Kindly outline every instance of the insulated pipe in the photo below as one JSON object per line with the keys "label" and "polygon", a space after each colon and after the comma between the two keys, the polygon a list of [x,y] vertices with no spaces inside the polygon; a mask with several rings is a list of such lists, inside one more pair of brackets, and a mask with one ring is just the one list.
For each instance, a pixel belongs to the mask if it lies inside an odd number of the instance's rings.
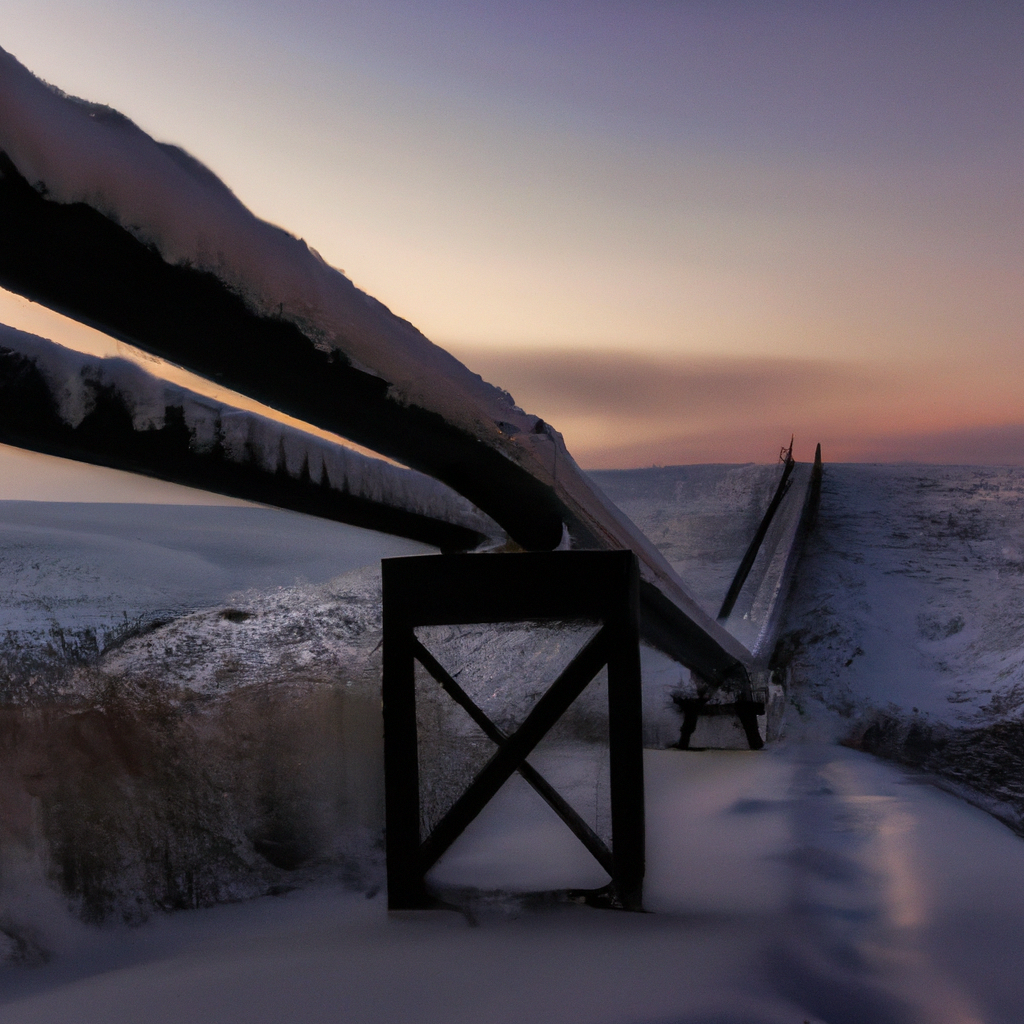
{"label": "insulated pipe", "polygon": [[0,50],[0,284],[134,345],[218,381],[273,407],[387,455],[447,483],[498,522],[523,548],[553,549],[567,528],[575,547],[633,549],[639,557],[645,637],[711,681],[743,677],[750,653],[703,611],[656,548],[578,469],[555,430],[518,408],[505,392],[491,386],[327,265],[300,240],[255,218],[211,172],[178,148],[157,143],[116,111],[65,96],[41,82]]}
{"label": "insulated pipe", "polygon": [[87,356],[33,336],[0,325],[0,443],[131,472],[413,539],[449,551],[470,550],[485,541],[499,544],[504,537],[499,527],[462,497],[433,478],[368,457],[263,416],[227,405],[155,377],[127,359]]}

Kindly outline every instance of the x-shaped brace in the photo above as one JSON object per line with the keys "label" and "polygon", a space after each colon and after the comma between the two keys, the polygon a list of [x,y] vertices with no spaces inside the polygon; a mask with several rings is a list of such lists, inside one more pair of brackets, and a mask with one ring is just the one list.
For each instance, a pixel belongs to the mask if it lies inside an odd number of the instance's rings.
{"label": "x-shaped brace", "polygon": [[607,662],[607,636],[603,627],[584,647],[538,702],[517,731],[509,735],[494,724],[418,639],[413,639],[412,654],[498,748],[467,789],[435,827],[420,848],[420,871],[426,873],[484,807],[511,775],[518,772],[553,809],[609,874],[614,874],[612,851],[577,812],[526,759],[557,720]]}

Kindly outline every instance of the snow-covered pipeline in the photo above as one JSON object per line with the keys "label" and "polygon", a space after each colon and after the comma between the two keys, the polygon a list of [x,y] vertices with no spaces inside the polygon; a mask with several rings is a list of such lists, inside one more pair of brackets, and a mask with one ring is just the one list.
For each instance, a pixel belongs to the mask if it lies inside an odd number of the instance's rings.
{"label": "snow-covered pipeline", "polygon": [[652,543],[580,472],[556,430],[516,406],[509,394],[491,386],[320,259],[304,242],[254,217],[211,172],[179,148],[157,143],[117,111],[67,97],[37,79],[12,57],[0,50],[0,284],[102,329],[120,338],[443,480],[496,520],[526,548],[554,548],[566,526],[574,543],[585,548],[632,548],[641,561],[643,627],[649,640],[713,680],[741,676],[750,653],[703,610]]}
{"label": "snow-covered pipeline", "polygon": [[135,471],[215,491],[403,535],[444,548],[471,548],[486,538],[499,541],[504,535],[496,524],[450,488],[428,476],[369,457],[255,413],[238,409],[157,377],[127,359],[92,357],[0,324],[0,441],[36,450]]}

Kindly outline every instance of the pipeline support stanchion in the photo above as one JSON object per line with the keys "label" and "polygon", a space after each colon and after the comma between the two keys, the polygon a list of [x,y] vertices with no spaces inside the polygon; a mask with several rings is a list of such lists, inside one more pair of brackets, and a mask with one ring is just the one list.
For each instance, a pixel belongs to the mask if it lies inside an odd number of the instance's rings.
{"label": "pipeline support stanchion", "polygon": [[[639,575],[636,555],[628,551],[573,551],[511,554],[443,555],[383,560],[382,566],[384,619],[383,682],[388,903],[391,910],[431,906],[424,876],[515,771],[542,796],[612,877],[609,887],[595,903],[640,910],[645,861],[642,713],[639,647]],[[415,631],[422,626],[522,622],[541,620],[595,622],[601,627],[540,698],[517,730],[507,735],[495,725],[423,645]],[[612,843],[611,850],[526,758],[601,669],[608,666],[609,755]],[[415,674],[417,660],[496,745],[495,753],[427,836],[421,836]]]}

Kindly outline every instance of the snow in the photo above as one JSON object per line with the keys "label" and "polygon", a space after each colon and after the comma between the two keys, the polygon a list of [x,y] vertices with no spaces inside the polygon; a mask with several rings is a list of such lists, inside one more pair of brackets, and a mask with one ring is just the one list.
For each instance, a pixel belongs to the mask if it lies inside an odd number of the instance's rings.
{"label": "snow", "polygon": [[[918,716],[938,724],[962,727],[1018,718],[1024,703],[1024,591],[1024,471],[1016,467],[956,467],[826,464],[819,517],[802,557],[784,620],[786,659],[802,694],[844,718],[871,709]],[[600,484],[651,537],[678,571],[694,581],[695,591],[708,613],[716,609],[777,479],[776,466],[697,466],[594,473]]]}
{"label": "snow", "polygon": [[237,594],[255,589],[266,595],[301,582],[317,585],[363,565],[376,565],[382,557],[428,553],[430,549],[418,543],[299,514],[262,508],[0,501],[0,544],[3,585],[0,589],[0,611],[4,630],[3,653],[9,658],[62,640],[69,645],[87,643],[89,634],[100,649],[129,628],[176,617],[200,608],[224,606]]}
{"label": "snow", "polygon": [[1024,560],[1024,471],[1014,467],[837,466],[826,468],[819,521],[807,547],[788,616],[795,650],[792,670],[802,679],[805,692],[837,712],[868,706],[954,726],[978,725],[1019,717],[1024,705]]}
{"label": "snow", "polygon": [[[685,1024],[753,1024],[910,1022],[1014,1024],[1024,1004],[1019,974],[1024,845],[997,822],[908,773],[840,748],[807,746],[761,754],[648,752],[649,904],[654,913],[639,916],[570,905],[476,902],[472,918],[444,911],[387,914],[383,900],[330,884],[243,904],[165,917],[139,929],[109,928],[97,934],[68,934],[65,949],[47,965],[11,972],[0,1000],[0,1021],[53,1022],[281,1022],[562,1022],[669,1021]],[[495,861],[523,875],[523,850],[507,851],[498,832],[466,837],[453,872],[467,883],[493,881]],[[541,843],[524,851],[534,862],[551,850],[534,818],[522,824]]]}
{"label": "snow", "polygon": [[[798,570],[780,645],[788,703],[784,737],[761,751],[645,751],[648,853],[644,916],[591,909],[535,892],[601,883],[603,874],[533,792],[515,777],[435,867],[430,881],[456,910],[387,914],[382,891],[379,703],[379,577],[371,564],[338,577],[287,581],[287,558],[271,559],[248,590],[180,591],[195,604],[165,626],[124,640],[77,678],[67,715],[9,717],[0,809],[0,938],[13,962],[0,973],[0,1021],[421,1021],[669,1021],[695,1024],[919,1022],[1016,1024],[1024,1015],[1021,979],[1024,842],[994,817],[941,789],[949,780],[836,745],[879,713],[967,731],[1017,722],[1021,531],[1022,470],[989,468],[826,466],[819,520]],[[82,854],[103,842],[130,886],[165,812],[193,845],[219,833],[250,858],[218,876],[223,892],[282,894],[151,918],[143,925],[85,925],[67,910],[81,905],[57,894],[43,836],[77,835]],[[614,481],[672,562],[705,562],[702,599],[715,606],[744,547],[744,531],[723,532],[732,514],[756,525],[758,500],[771,492],[776,467],[683,468],[615,474]],[[522,628],[501,634],[436,630],[422,639],[491,711],[515,720],[529,703],[516,679],[540,680],[585,635],[529,639]],[[530,759],[601,832],[607,827],[604,748],[594,735],[600,680],[589,705]],[[298,868],[270,866],[252,853],[254,841],[286,854],[290,837],[260,818],[266,799],[323,838],[323,853]],[[104,827],[97,833],[53,814],[61,785]],[[680,677],[658,666],[644,673],[648,715]],[[225,566],[244,558],[244,538],[210,531],[207,558],[226,544]],[[471,732],[441,717],[435,731],[455,756]],[[159,526],[166,559],[202,546]],[[202,509],[224,518],[262,511],[290,529],[309,520],[259,509]],[[189,849],[168,844],[165,856],[187,866]],[[83,591],[99,596],[112,580],[95,579]],[[131,764],[132,749],[150,750],[151,763]],[[967,779],[976,801],[990,779]]]}

